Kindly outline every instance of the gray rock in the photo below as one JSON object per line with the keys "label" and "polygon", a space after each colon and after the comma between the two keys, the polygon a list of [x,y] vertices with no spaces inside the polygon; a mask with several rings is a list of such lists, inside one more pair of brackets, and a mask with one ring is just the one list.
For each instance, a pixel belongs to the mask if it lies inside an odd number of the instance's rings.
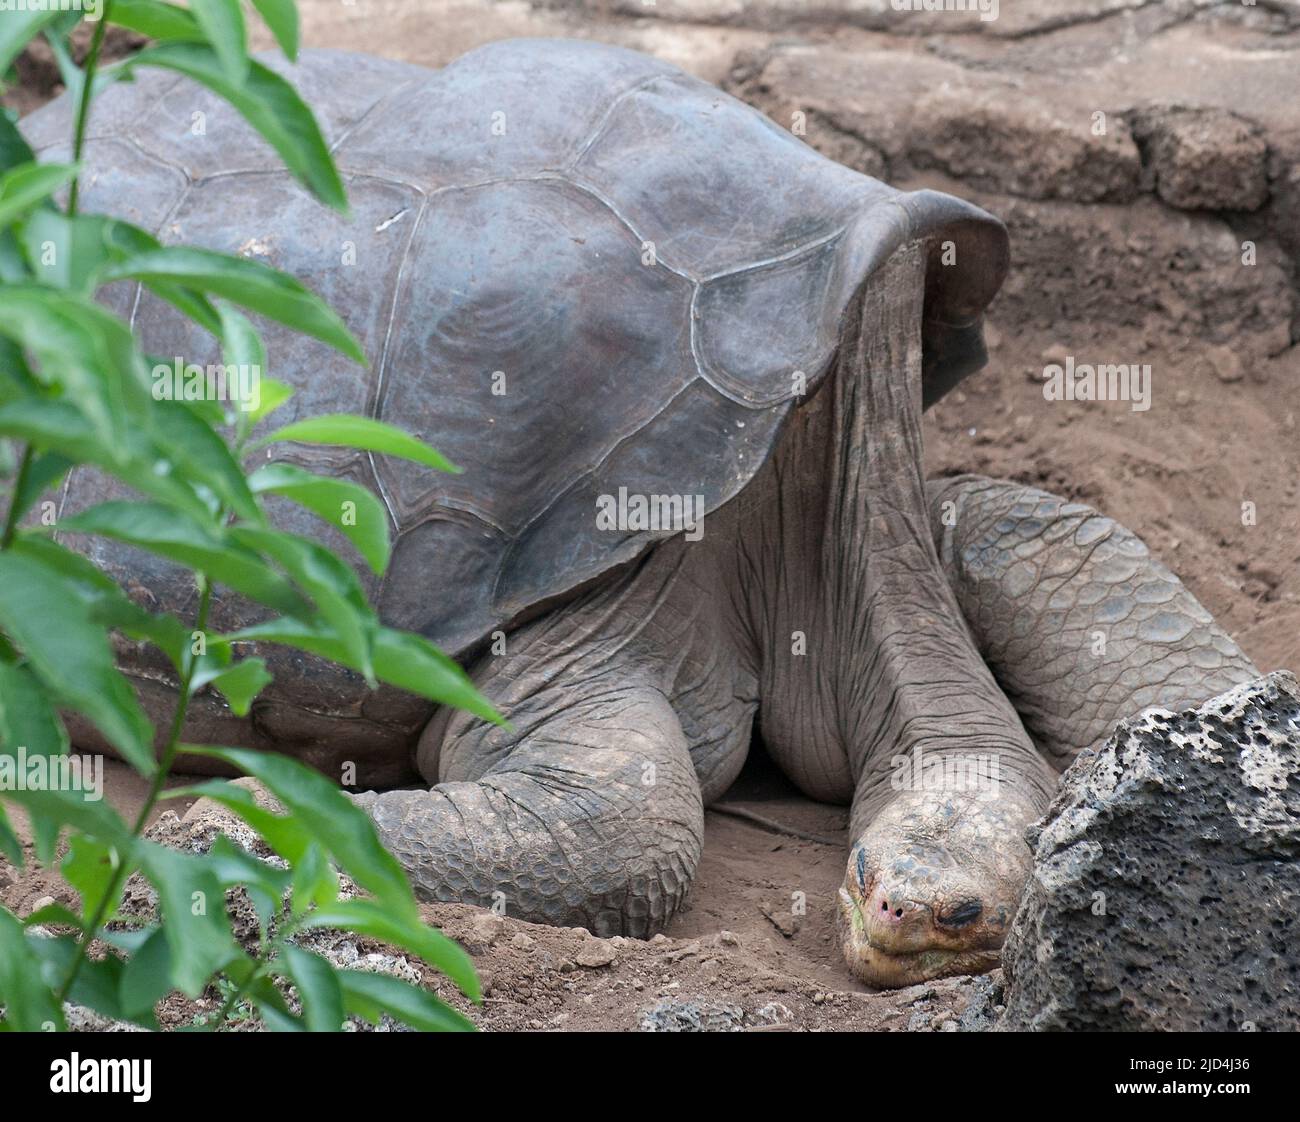
{"label": "gray rock", "polygon": [[955,1023],[958,1031],[969,1032],[980,1032],[992,1030],[1004,1008],[1005,994],[1005,980],[1000,972],[989,975],[983,975],[972,979],[972,996]]}
{"label": "gray rock", "polygon": [[738,1005],[722,1002],[665,998],[642,1010],[639,1020],[639,1030],[650,1032],[737,1032],[744,1030],[744,1010]]}
{"label": "gray rock", "polygon": [[1155,708],[1121,724],[1103,749],[1080,756],[1063,777],[1062,788],[1043,819],[1027,835],[1035,851],[1035,866],[1003,952],[1009,997],[998,1030],[1282,1030],[1300,1027],[1296,918],[1300,904],[1300,687],[1292,675],[1281,671],[1232,689],[1196,709],[1175,713]]}

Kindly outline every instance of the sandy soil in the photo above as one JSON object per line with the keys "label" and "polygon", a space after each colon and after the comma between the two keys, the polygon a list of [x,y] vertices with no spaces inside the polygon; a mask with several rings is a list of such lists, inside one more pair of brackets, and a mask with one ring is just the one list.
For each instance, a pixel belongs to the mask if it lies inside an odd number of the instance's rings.
{"label": "sandy soil", "polygon": [[[1281,342],[1243,350],[1237,366],[1210,361],[1201,322],[1222,320],[1220,300],[1251,304],[1249,292],[1222,294],[1211,277],[1189,297],[1170,280],[1195,239],[1248,236],[1251,222],[1240,215],[1190,216],[1146,199],[1051,211],[981,177],[947,178],[952,170],[904,163],[890,179],[900,186],[942,186],[1010,217],[1016,262],[1006,291],[990,313],[990,365],[929,414],[925,431],[930,474],[970,470],[1019,479],[1092,503],[1137,530],[1240,641],[1262,670],[1300,667],[1300,509],[1296,404],[1300,357],[1281,323]],[[714,1003],[706,1009],[676,1006],[677,1013],[749,1028],[936,1029],[979,1026],[977,1018],[960,1016],[972,996],[988,997],[988,980],[958,979],[888,995],[870,995],[845,974],[834,944],[834,898],[844,870],[846,812],[804,800],[756,753],[727,803],[823,841],[807,840],[717,810],[707,815],[704,858],[688,904],[664,937],[642,944],[538,927],[467,908],[438,906],[429,915],[467,944],[488,981],[487,1003],[474,1017],[489,1028],[635,1029],[659,1000]],[[848,17],[782,21],[777,0],[754,5],[752,19],[734,16],[743,6],[704,0],[695,8],[667,2],[653,19],[622,3],[425,0],[302,0],[307,43],[358,49],[437,66],[480,42],[520,34],[592,36],[651,51],[753,98],[772,113],[783,92],[778,84],[762,91],[734,73],[744,53],[784,47],[837,53],[885,50],[958,60],[968,74],[1043,75],[1072,51],[1086,64],[1107,34],[1110,60],[1133,44],[1131,15],[1097,15],[1118,5],[1057,0],[1041,7],[1065,14],[1061,26],[977,28],[931,36],[891,35]],[[1109,361],[1152,362],[1157,407],[1137,414],[1124,403],[1059,406],[1045,401],[1037,378],[1045,364],[1063,353],[1086,355],[1102,347]],[[1192,16],[1151,33],[1175,41],[1188,69],[1215,62],[1223,36],[1251,30],[1197,26],[1203,4],[1174,5]],[[19,874],[0,865],[0,899],[22,914],[60,887],[47,873]],[[844,126],[809,138],[841,159],[876,159]],[[141,793],[126,769],[110,765],[109,798],[127,808]],[[1300,164],[1288,156],[1271,170],[1276,186],[1300,183]],[[1295,51],[1295,30],[1274,25],[1268,51]],[[50,91],[48,87],[5,99],[25,109]],[[1294,264],[1279,250],[1276,275],[1294,284]],[[1257,506],[1257,524],[1242,525],[1242,502]],[[1300,125],[1280,120],[1277,135],[1294,140]],[[1143,306],[1142,314],[1120,314],[1129,301]],[[196,1012],[177,1008],[176,1023]]]}
{"label": "sandy soil", "polygon": [[[699,1021],[730,1030],[797,1030],[946,1031],[983,1026],[997,979],[951,979],[879,995],[854,982],[843,969],[835,941],[835,894],[842,880],[847,839],[845,809],[814,803],[797,794],[758,751],[720,808],[707,813],[704,855],[691,897],[666,934],[649,941],[596,939],[580,929],[553,929],[457,904],[426,906],[425,918],[462,943],[473,956],[484,987],[485,1003],[476,1009],[423,964],[397,961],[488,1030],[648,1030],[652,1024],[680,1026]],[[0,901],[21,916],[53,901],[76,902],[56,872],[32,864],[20,872],[0,858]],[[104,796],[125,813],[137,812],[146,787],[124,764],[107,763]],[[166,804],[153,818],[154,839],[188,848],[198,827],[177,821],[194,803],[182,797]],[[192,1002],[174,996],[159,1014],[163,1025],[181,1028],[219,1006],[215,997]],[[825,838],[821,842],[790,836],[733,815],[754,813],[783,827]],[[380,955],[386,949],[367,940],[355,940],[356,953]]]}

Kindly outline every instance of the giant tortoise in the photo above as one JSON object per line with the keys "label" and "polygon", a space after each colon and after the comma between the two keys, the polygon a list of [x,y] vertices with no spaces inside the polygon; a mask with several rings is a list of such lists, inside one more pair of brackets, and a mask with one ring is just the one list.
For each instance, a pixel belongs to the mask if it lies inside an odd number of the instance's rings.
{"label": "giant tortoise", "polygon": [[[827,160],[756,111],[662,61],[596,43],[530,40],[490,44],[437,71],[346,53],[310,52],[289,72],[321,118],[353,203],[348,219],[317,206],[228,108],[187,81],[154,75],[108,91],[90,124],[86,202],[179,240],[257,256],[300,277],[337,307],[369,352],[369,369],[269,324],[270,374],[297,385],[296,411],[367,411],[431,440],[466,470],[452,478],[382,457],[292,446],[285,458],[377,487],[397,538],[390,571],[371,587],[386,623],[422,632],[457,658],[511,723],[507,729],[385,689],[296,653],[270,653],[276,682],[241,721],[214,695],[199,699],[187,738],[290,752],[349,782],[425,898],[499,905],[525,919],[645,937],[661,930],[686,898],[701,851],[704,808],[729,789],[755,739],[810,798],[851,805],[852,844],[838,907],[847,964],[868,983],[895,985],[994,965],[1030,862],[1022,831],[1045,808],[1060,768],[1131,712],[1196,703],[1256,674],[1249,660],[1134,535],[1091,509],[1022,485],[971,476],[924,480],[921,412],[985,362],[981,320],[1009,265],[1005,228],[986,212],[933,190],[904,193]],[[213,342],[148,293],[126,288],[111,295],[154,353],[219,362]],[[192,609],[193,589],[174,569],[108,542],[80,545],[157,608]],[[155,716],[171,706],[167,669],[126,647],[121,657]],[[25,121],[28,138],[54,159],[69,135],[66,97]],[[112,487],[83,472],[70,479],[61,504],[67,513],[104,499]],[[249,604],[219,596],[213,623],[229,628],[257,618]],[[310,517],[287,506],[276,517],[301,530]]]}

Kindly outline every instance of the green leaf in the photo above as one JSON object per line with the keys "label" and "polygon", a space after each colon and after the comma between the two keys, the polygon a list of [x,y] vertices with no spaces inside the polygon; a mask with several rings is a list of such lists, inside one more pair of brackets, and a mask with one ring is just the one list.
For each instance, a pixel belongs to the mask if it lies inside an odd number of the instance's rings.
{"label": "green leaf", "polygon": [[309,109],[288,82],[253,60],[246,81],[238,87],[229,82],[214,50],[203,43],[171,42],[148,48],[122,63],[124,67],[156,66],[179,72],[202,84],[230,103],[267,141],[281,156],[289,170],[319,199],[343,213],[347,210],[346,194],[321,131]]}
{"label": "green leaf", "polygon": [[287,1003],[268,974],[259,972],[262,963],[242,954],[226,967],[226,974],[230,981],[242,988],[247,999],[263,1016],[269,1031],[305,1031],[305,1023],[293,1015]]}
{"label": "green leaf", "polygon": [[171,949],[162,926],[156,926],[128,959],[120,980],[118,998],[120,1006],[128,1016],[134,1017],[151,1011],[158,1002],[173,990]]}
{"label": "green leaf", "polygon": [[23,925],[11,912],[0,906],[0,1003],[4,1008],[3,1026],[20,1031],[39,1032],[51,1026],[62,1031],[65,1027],[62,1012],[54,994],[42,979],[41,962],[28,943]]}
{"label": "green leaf", "polygon": [[263,378],[261,382],[261,401],[257,408],[248,413],[249,427],[253,427],[288,401],[294,395],[294,388],[284,383],[270,378]]}
{"label": "green leaf", "polygon": [[42,495],[56,487],[74,464],[71,460],[56,453],[38,453],[33,456],[20,488],[17,492],[14,499],[15,518],[21,518]]}
{"label": "green leaf", "polygon": [[[154,280],[145,282],[149,289],[215,336],[219,336],[221,328],[219,315],[211,302],[198,291],[165,281]],[[132,256],[162,248],[162,244],[150,233],[123,221],[106,219],[105,236],[109,243],[113,261],[120,261]]]}
{"label": "green leaf", "polygon": [[24,283],[32,279],[12,228],[0,228],[0,281],[10,286]]}
{"label": "green leaf", "polygon": [[288,810],[312,838],[328,848],[344,872],[398,916],[418,919],[418,909],[402,867],[380,842],[370,818],[330,780],[297,761],[272,753],[245,749],[187,746],[186,751],[223,760],[246,774],[258,779]]}
{"label": "green leaf", "polygon": [[179,670],[186,659],[191,639],[191,629],[174,616],[165,613],[151,614],[130,600],[111,578],[86,558],[38,534],[19,534],[10,547],[15,554],[33,558],[59,573],[68,583],[69,590],[82,598],[89,607],[92,618],[103,626],[121,631],[129,637],[152,642],[167,655]]}
{"label": "green leaf", "polygon": [[190,0],[190,9],[215,51],[220,61],[227,80],[241,87],[248,77],[250,62],[247,51],[247,40],[244,16],[238,0]]}
{"label": "green leaf", "polygon": [[174,455],[190,482],[206,486],[216,494],[237,514],[256,523],[264,522],[264,516],[248,486],[246,477],[224,440],[197,415],[176,401],[164,401],[153,417],[161,441]]}
{"label": "green leaf", "polygon": [[24,926],[28,927],[39,926],[65,926],[80,930],[84,925],[82,918],[63,905],[56,902],[44,906],[29,914],[24,920]]}
{"label": "green leaf", "polygon": [[373,689],[375,681],[372,657],[373,636],[378,624],[357,578],[352,569],[326,549],[306,539],[282,532],[237,525],[229,531],[232,539],[242,545],[259,551],[281,565],[295,583],[309,594],[341,643],[350,664],[356,666]]}
{"label": "green leaf", "polygon": [[83,912],[88,915],[95,913],[104,899],[107,890],[116,883],[116,893],[105,912],[105,922],[110,922],[116,915],[124,886],[125,876],[117,881],[117,874],[122,862],[122,854],[117,848],[82,834],[73,834],[69,841],[69,849],[60,866],[64,879],[81,897]]}
{"label": "green leaf", "polygon": [[206,685],[212,685],[225,697],[235,715],[239,717],[247,716],[252,702],[261,690],[273,680],[261,658],[246,658],[227,668],[208,667],[196,673],[192,681],[191,694]]}
{"label": "green leaf", "polygon": [[19,231],[20,242],[32,272],[44,284],[88,295],[93,293],[97,274],[111,259],[110,244],[106,236],[106,227],[111,220],[95,215],[80,215],[71,217],[57,210],[41,207],[30,214]]}
{"label": "green leaf", "polygon": [[127,443],[127,416],[133,416],[136,428],[145,421],[150,401],[147,372],[130,330],[111,313],[83,296],[36,285],[0,287],[0,333],[22,346],[36,358],[41,380],[47,385],[60,387],[94,426],[101,439],[114,444]]}
{"label": "green leaf", "polygon": [[[0,404],[40,394],[41,386],[28,366],[21,347],[8,337],[0,336]],[[0,237],[0,242],[12,235],[6,230]],[[6,278],[0,277],[7,284]]]}
{"label": "green leaf", "polygon": [[59,700],[87,716],[134,767],[148,776],[156,768],[152,750],[153,730],[126,679],[116,670],[105,630],[93,621],[85,604],[69,594],[59,574],[34,559],[7,552],[0,554],[0,628],[25,651],[33,670]]}
{"label": "green leaf", "polygon": [[241,445],[255,421],[254,416],[262,408],[261,387],[267,363],[265,347],[253,324],[241,313],[223,301],[218,306],[221,323],[221,334],[224,362],[227,367],[247,371],[251,381],[252,393],[237,403],[237,439]]}
{"label": "green leaf", "polygon": [[20,399],[0,407],[0,435],[27,441],[40,448],[54,450],[73,460],[108,465],[110,469],[123,461],[110,451],[110,445],[79,410],[67,402],[47,399]]}
{"label": "green leaf", "polygon": [[[84,73],[72,59],[67,43],[67,36],[71,26],[65,30],[56,24],[45,30],[44,37],[51,52],[54,56],[61,80],[64,86],[64,91],[75,104],[80,101],[84,85]],[[80,20],[80,14],[74,11],[64,15],[76,21]]]}
{"label": "green leaf", "polygon": [[284,54],[292,61],[297,61],[299,45],[299,17],[296,3],[292,0],[251,0],[253,5],[271,31]]}
{"label": "green leaf", "polygon": [[363,349],[334,311],[321,299],[289,275],[252,260],[193,247],[165,246],[133,255],[108,267],[101,276],[104,282],[131,278],[150,284],[175,284],[210,292],[324,342],[363,365],[367,362]]}
{"label": "green leaf", "polygon": [[[291,865],[295,865],[303,859],[312,843],[312,834],[293,815],[278,815],[258,805],[252,792],[224,780],[213,780],[168,791],[166,798],[207,797],[224,805],[255,830],[268,846]],[[204,754],[208,748],[191,745],[181,745],[181,754]]]}
{"label": "green leaf", "polygon": [[49,163],[19,165],[0,174],[0,226],[7,226],[72,180],[77,175],[77,166]]}
{"label": "green leaf", "polygon": [[308,928],[339,929],[365,935],[415,954],[428,964],[438,969],[455,983],[467,997],[477,1002],[481,1000],[481,991],[471,958],[459,945],[437,930],[416,919],[397,917],[370,900],[348,899],[320,907],[311,913],[304,926]]}
{"label": "green leaf", "polygon": [[25,746],[29,757],[62,755],[68,748],[67,734],[39,681],[26,666],[0,663],[0,752],[9,751],[20,745]]}
{"label": "green leaf", "polygon": [[141,866],[158,893],[162,912],[162,924],[171,954],[174,984],[192,999],[200,994],[210,978],[238,953],[225,908],[224,890],[203,858],[140,839],[137,844],[137,856]]}
{"label": "green leaf", "polygon": [[111,23],[136,31],[150,38],[161,41],[182,41],[205,42],[205,35],[194,16],[184,8],[157,0],[114,0],[111,11]]}
{"label": "green leaf", "polygon": [[460,666],[426,639],[416,634],[390,629],[381,629],[375,640],[375,663],[377,675],[385,682],[440,702],[472,713],[496,724],[503,725],[505,721],[475,688],[468,676]]}
{"label": "green leaf", "polygon": [[200,523],[159,505],[140,502],[110,501],[98,505],[61,523],[61,532],[96,534],[129,543],[208,575],[212,579],[267,605],[282,611],[302,613],[307,607],[284,579],[274,572],[255,553],[222,540]]}
{"label": "green leaf", "polygon": [[14,123],[9,118],[4,110],[0,107],[0,171],[4,171],[25,163],[34,163],[37,159]]}
{"label": "green leaf", "polygon": [[131,845],[131,832],[116,811],[104,799],[89,801],[81,791],[14,789],[5,792],[5,799],[23,806],[33,819],[36,835],[37,855],[44,864],[50,863],[60,827],[66,825],[105,842],[123,847]]}
{"label": "green leaf", "polygon": [[34,4],[26,7],[14,7],[4,11],[0,24],[0,75],[7,73],[11,65],[29,41],[36,37],[47,24],[62,16],[57,5],[50,5],[45,11]]}
{"label": "green leaf", "polygon": [[344,1019],[343,994],[335,970],[326,960],[291,943],[285,943],[280,956],[283,973],[297,988],[307,1029],[314,1032],[341,1032]]}
{"label": "green leaf", "polygon": [[318,843],[312,843],[301,860],[293,866],[291,910],[294,916],[302,916],[311,906],[332,904],[337,898],[339,890],[339,881],[324,847]]}
{"label": "green leaf", "polygon": [[71,460],[93,464],[114,475],[136,489],[201,519],[210,518],[209,506],[172,469],[171,465],[136,432],[125,433],[122,445],[115,445],[101,434],[75,407],[65,401],[24,399],[0,407],[0,435],[27,441],[39,449],[58,454]]}
{"label": "green leaf", "polygon": [[[460,708],[501,726],[506,722],[479,693],[461,667],[421,636],[380,627],[374,638],[374,668],[378,679],[432,701]],[[224,642],[257,641],[287,645],[316,654],[360,671],[360,667],[349,662],[347,652],[337,637],[306,621],[282,618],[249,627],[223,637]]]}
{"label": "green leaf", "polygon": [[0,853],[14,866],[19,869],[23,868],[25,863],[22,845],[20,840],[12,828],[2,803],[0,803]]}
{"label": "green leaf", "polygon": [[[123,964],[116,956],[107,955],[100,959],[88,958],[82,961],[75,980],[68,994],[68,1000],[74,1004],[85,1006],[116,1020],[123,1016],[118,997]],[[28,930],[26,934],[26,943],[32,955],[40,964],[41,977],[47,987],[59,986],[68,973],[78,948],[77,939],[74,935],[61,935],[50,937]]]}
{"label": "green leaf", "polygon": [[337,976],[343,992],[345,1010],[377,1025],[385,1011],[401,1022],[421,1031],[477,1031],[474,1023],[447,1005],[438,998],[420,988],[386,975],[361,971],[343,970]]}
{"label": "green leaf", "polygon": [[289,463],[270,463],[259,469],[247,480],[254,494],[273,493],[284,495],[337,528],[348,538],[373,571],[382,574],[386,568],[390,553],[388,513],[380,500],[368,489],[349,480],[320,477]]}
{"label": "green leaf", "polygon": [[304,1020],[283,1011],[267,1000],[270,991],[274,991],[274,986],[266,979],[260,979],[255,983],[256,991],[250,989],[249,998],[263,1019],[268,1032],[307,1032]]}
{"label": "green leaf", "polygon": [[[91,15],[84,4],[80,8],[69,5],[51,4],[52,7],[60,7],[60,15],[44,30],[47,36],[69,37],[74,29],[80,24],[85,17]],[[33,3],[33,7],[40,6]]]}
{"label": "green leaf", "polygon": [[460,473],[459,469],[434,449],[397,427],[369,417],[345,414],[333,414],[309,418],[290,424],[259,440],[254,447],[261,447],[274,442],[289,441],[311,444],[338,445],[386,454],[413,461],[445,472]]}
{"label": "green leaf", "polygon": [[[53,866],[63,830],[65,815],[52,813],[38,806],[33,806],[29,799],[25,808],[28,814],[33,840],[33,845],[38,863],[47,866]],[[125,826],[119,819],[116,824],[116,833],[112,830],[101,830],[98,836],[128,836]]]}
{"label": "green leaf", "polygon": [[135,955],[156,929],[154,925],[147,925],[135,928],[119,927],[101,929],[98,938],[105,943],[118,949],[129,955]]}

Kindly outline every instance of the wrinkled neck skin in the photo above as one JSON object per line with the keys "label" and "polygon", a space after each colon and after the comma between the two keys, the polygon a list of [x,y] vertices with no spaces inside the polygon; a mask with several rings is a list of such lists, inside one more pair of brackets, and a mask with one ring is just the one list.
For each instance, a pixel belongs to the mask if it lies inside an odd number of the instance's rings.
{"label": "wrinkled neck skin", "polygon": [[814,398],[794,413],[777,453],[737,502],[736,562],[727,579],[737,617],[737,640],[758,681],[761,738],[769,752],[800,789],[819,800],[851,804],[852,850],[842,898],[848,963],[863,980],[882,985],[906,984],[947,973],[991,968],[1030,865],[1022,830],[1046,808],[1055,779],[977,651],[939,563],[926,512],[921,433],[921,320],[924,256],[915,245],[901,252],[869,282],[843,330],[837,365]]}
{"label": "wrinkled neck skin", "polygon": [[901,251],[871,282],[845,328],[838,363],[816,396],[795,413],[774,459],[740,498],[738,549],[730,584],[746,647],[759,680],[763,743],[796,783],[815,799],[852,803],[855,836],[898,794],[896,757],[915,755],[937,762],[956,753],[981,767],[980,755],[997,756],[999,774],[1038,808],[1045,807],[1053,780],[975,647],[938,560],[929,526],[923,479],[919,326],[922,295],[920,246]]}

